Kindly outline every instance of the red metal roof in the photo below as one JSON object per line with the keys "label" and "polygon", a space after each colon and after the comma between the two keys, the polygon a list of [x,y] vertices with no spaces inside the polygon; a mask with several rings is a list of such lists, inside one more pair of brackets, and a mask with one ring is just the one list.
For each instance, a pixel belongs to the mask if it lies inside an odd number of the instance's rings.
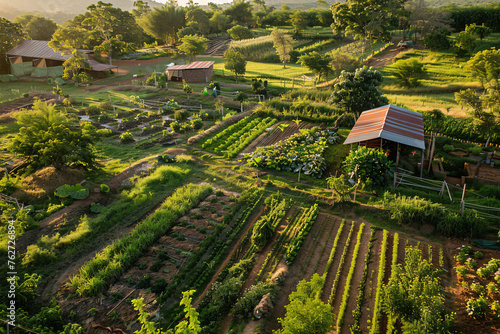
{"label": "red metal roof", "polygon": [[[35,58],[55,60],[61,61],[65,61],[71,56],[67,55],[62,55],[60,51],[55,51],[48,45],[49,41],[26,40],[7,52],[7,56],[18,56]],[[89,63],[93,71],[104,71],[108,70],[112,68],[116,68],[118,66],[102,64],[94,60],[88,60]],[[94,52],[91,50],[79,50],[85,53]]]}
{"label": "red metal roof", "polygon": [[425,149],[423,118],[420,113],[402,108],[392,105],[388,105],[369,110],[362,113],[343,144],[348,144],[380,138],[422,149]]}
{"label": "red metal roof", "polygon": [[185,65],[177,65],[169,67],[168,67],[166,71],[175,70],[181,70],[200,69],[206,69],[211,67],[214,63],[214,61],[196,61],[198,62],[193,62],[189,64]]}

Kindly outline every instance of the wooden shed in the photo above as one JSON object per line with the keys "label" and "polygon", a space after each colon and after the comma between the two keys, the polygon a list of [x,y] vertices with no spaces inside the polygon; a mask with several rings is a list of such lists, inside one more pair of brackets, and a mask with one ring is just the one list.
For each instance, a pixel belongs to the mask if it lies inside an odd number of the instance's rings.
{"label": "wooden shed", "polygon": [[166,69],[165,72],[167,75],[169,81],[181,81],[184,79],[188,83],[210,83],[213,75],[213,67],[214,61],[197,61],[189,64],[183,65],[178,65],[172,66]]}
{"label": "wooden shed", "polygon": [[[63,54],[59,51],[55,51],[48,45],[49,41],[25,40],[14,48],[6,52],[9,61],[12,75],[19,76],[29,75],[35,77],[59,77],[63,75],[64,68],[63,63],[71,56]],[[93,75],[98,76],[103,72],[117,67],[117,66],[102,64],[92,59],[93,50],[79,50],[85,55],[92,69]]]}

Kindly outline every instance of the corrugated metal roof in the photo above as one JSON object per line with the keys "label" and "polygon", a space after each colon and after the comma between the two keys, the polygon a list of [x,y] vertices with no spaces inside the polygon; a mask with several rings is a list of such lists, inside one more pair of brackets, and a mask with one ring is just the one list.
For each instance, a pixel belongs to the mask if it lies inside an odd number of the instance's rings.
{"label": "corrugated metal roof", "polygon": [[344,143],[347,144],[380,138],[422,149],[425,149],[423,118],[421,114],[414,111],[409,110],[392,105],[385,106],[369,110],[362,113]]}
{"label": "corrugated metal roof", "polygon": [[117,66],[113,65],[109,65],[100,63],[94,60],[88,60],[89,63],[93,71],[104,71],[109,70],[113,68],[117,68]]}
{"label": "corrugated metal roof", "polygon": [[185,65],[177,65],[169,67],[168,67],[166,71],[175,70],[180,70],[199,69],[206,69],[211,67],[214,63],[214,61],[196,61],[198,62],[193,62],[189,64]]}
{"label": "corrugated metal roof", "polygon": [[[7,52],[7,56],[19,56],[54,60],[61,61],[65,61],[71,56],[67,55],[62,55],[60,51],[55,51],[48,45],[49,41],[25,40],[20,44]],[[102,64],[94,60],[88,60],[89,63],[93,71],[105,71],[116,67],[118,66]],[[94,52],[91,50],[78,50],[85,53],[89,53]]]}
{"label": "corrugated metal roof", "polygon": [[48,45],[49,41],[25,40],[14,48],[5,53],[9,56],[19,56],[37,58],[43,58],[47,59],[63,61],[67,60],[70,56],[63,56],[60,51],[55,51]]}

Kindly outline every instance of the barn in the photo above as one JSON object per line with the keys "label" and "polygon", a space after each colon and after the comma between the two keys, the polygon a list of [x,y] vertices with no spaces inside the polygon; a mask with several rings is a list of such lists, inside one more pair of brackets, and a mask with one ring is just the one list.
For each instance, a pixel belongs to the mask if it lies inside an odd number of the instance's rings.
{"label": "barn", "polygon": [[[62,55],[60,51],[55,51],[48,45],[49,41],[26,40],[6,53],[10,64],[11,74],[18,76],[24,76],[29,75],[33,77],[62,77],[64,69],[63,63],[71,56],[67,55]],[[85,55],[92,69],[92,75],[96,77],[100,77],[104,76],[103,72],[117,67],[117,66],[102,64],[92,59],[93,50],[79,50]]]}
{"label": "barn", "polygon": [[177,65],[167,68],[165,72],[167,76],[169,81],[181,81],[184,79],[188,83],[210,83],[213,75],[213,67],[214,61],[197,61],[189,64],[183,65]]}

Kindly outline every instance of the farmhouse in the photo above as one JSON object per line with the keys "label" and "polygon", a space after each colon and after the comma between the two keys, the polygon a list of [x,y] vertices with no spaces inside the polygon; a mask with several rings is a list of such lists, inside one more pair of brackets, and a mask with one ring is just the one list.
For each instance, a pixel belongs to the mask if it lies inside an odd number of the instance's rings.
{"label": "farmhouse", "polygon": [[[55,51],[48,45],[49,41],[26,40],[6,53],[10,63],[11,73],[16,76],[22,76],[29,75],[33,77],[62,77],[64,69],[63,63],[71,56],[67,55],[62,55],[60,51]],[[117,67],[117,66],[102,64],[92,59],[93,50],[79,50],[85,55],[93,71],[92,75],[98,77],[103,76],[103,72]]]}
{"label": "farmhouse", "polygon": [[360,143],[358,144],[368,147],[378,147],[382,149],[392,142],[397,144],[397,159],[396,164],[399,162],[400,144],[406,145],[412,147],[422,150],[421,173],[422,171],[425,146],[424,135],[423,116],[419,113],[389,104],[387,105],[362,112],[344,143],[345,144]]}
{"label": "farmhouse", "polygon": [[202,83],[204,82],[209,83],[213,75],[213,67],[214,61],[198,61],[185,65],[178,65],[172,66],[166,69],[166,73],[169,81],[180,81],[185,80],[189,83]]}

